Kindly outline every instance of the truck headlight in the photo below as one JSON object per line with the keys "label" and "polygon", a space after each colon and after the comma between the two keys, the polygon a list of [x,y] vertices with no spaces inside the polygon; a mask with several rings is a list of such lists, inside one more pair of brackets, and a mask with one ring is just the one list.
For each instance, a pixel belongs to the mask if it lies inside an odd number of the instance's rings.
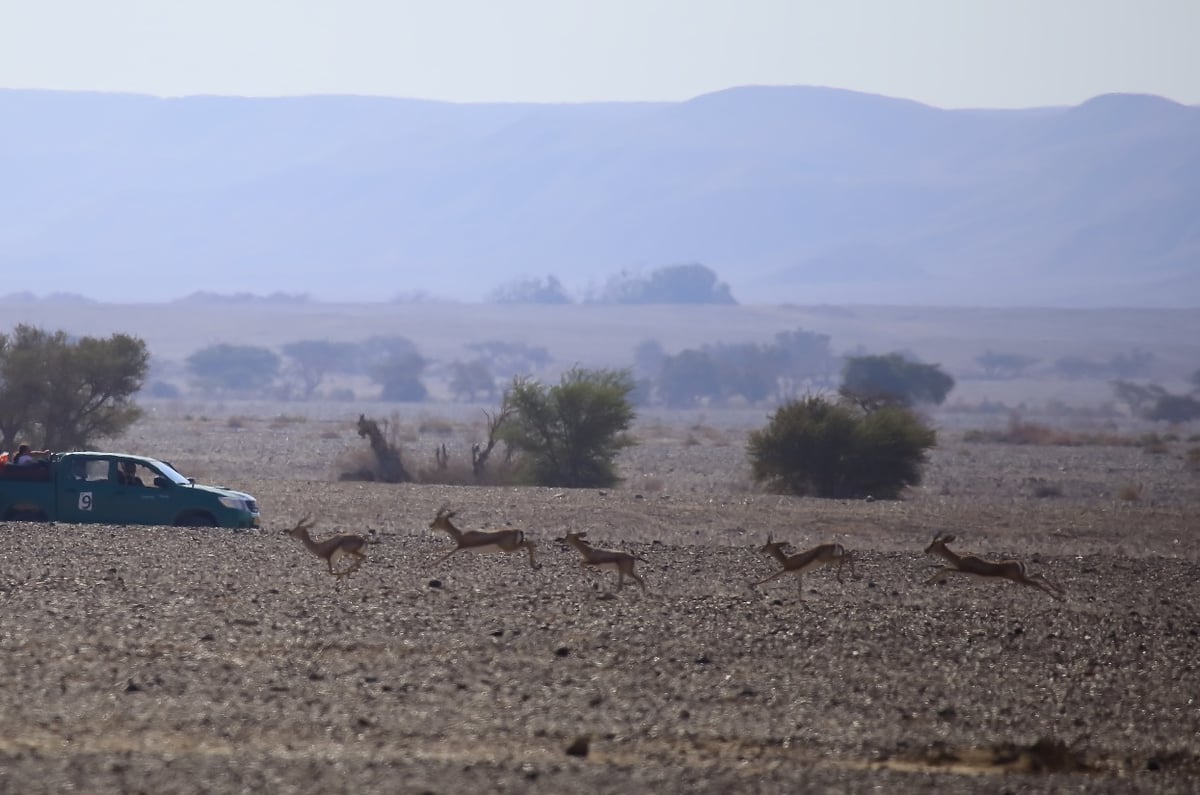
{"label": "truck headlight", "polygon": [[219,499],[220,504],[225,507],[234,510],[247,510],[246,504],[244,500],[232,497],[222,496]]}

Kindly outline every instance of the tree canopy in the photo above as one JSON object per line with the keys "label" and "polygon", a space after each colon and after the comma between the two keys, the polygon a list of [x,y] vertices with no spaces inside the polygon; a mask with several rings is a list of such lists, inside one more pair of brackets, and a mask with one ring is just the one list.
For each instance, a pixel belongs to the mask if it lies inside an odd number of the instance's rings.
{"label": "tree canopy", "polygon": [[579,488],[611,486],[616,482],[615,458],[619,450],[634,443],[626,433],[635,416],[629,398],[633,385],[629,372],[622,370],[591,370],[575,368],[562,376],[560,383],[549,387],[529,378],[515,378],[504,399],[504,409],[510,415],[498,432],[499,437],[520,453],[529,481],[541,485]]}
{"label": "tree canopy", "polygon": [[6,449],[27,438],[42,440],[36,445],[55,450],[81,449],[97,438],[119,435],[141,416],[141,410],[131,399],[142,387],[149,368],[149,353],[143,340],[119,332],[107,338],[83,337],[72,340],[62,330],[53,333],[28,325],[18,325],[11,334],[0,334],[0,442]]}
{"label": "tree canopy", "polygon": [[219,343],[197,350],[186,358],[186,365],[200,387],[208,391],[217,392],[225,391],[246,393],[263,391],[271,385],[279,373],[282,361],[280,356],[270,349],[256,346]]}
{"label": "tree canopy", "polygon": [[840,390],[843,396],[865,405],[892,405],[911,406],[922,403],[941,404],[955,385],[954,379],[941,370],[940,366],[913,361],[898,353],[882,355],[867,355],[846,358],[843,372],[843,382]]}
{"label": "tree canopy", "polygon": [[717,274],[706,266],[695,263],[658,268],[645,277],[622,274],[610,280],[599,299],[600,303],[634,304],[737,304],[728,284],[719,281]]}

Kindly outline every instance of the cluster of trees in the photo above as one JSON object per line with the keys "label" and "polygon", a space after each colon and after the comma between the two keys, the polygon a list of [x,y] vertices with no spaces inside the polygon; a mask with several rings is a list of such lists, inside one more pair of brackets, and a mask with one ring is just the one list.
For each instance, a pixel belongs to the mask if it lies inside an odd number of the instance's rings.
{"label": "cluster of trees", "polygon": [[[588,303],[623,304],[737,304],[729,285],[721,281],[714,271],[698,262],[657,268],[646,275],[623,272],[610,278],[603,287],[584,297],[583,301]],[[494,303],[552,304],[571,304],[574,300],[556,276],[550,275],[544,278],[522,278],[498,287],[489,294],[488,300]]]}
{"label": "cluster of trees", "polygon": [[[752,435],[748,450],[755,478],[769,487],[793,493],[840,497],[870,494],[886,498],[919,481],[922,462],[935,437],[908,407],[915,402],[943,399],[953,382],[933,365],[921,365],[896,354],[880,357],[851,357],[846,363],[839,402],[813,396],[785,401],[766,427]],[[0,335],[0,432],[7,447],[25,436],[53,449],[77,449],[96,437],[119,435],[141,415],[131,398],[141,389],[150,361],[144,342],[127,335],[71,340],[62,332],[52,333],[20,325],[11,335]],[[573,369],[552,387],[528,377],[516,377],[504,394],[494,437],[517,453],[517,470],[525,482],[564,487],[608,486],[617,481],[615,459],[620,450],[634,442],[627,432],[636,414],[632,403],[635,383],[629,371]],[[387,375],[389,366],[412,373],[405,361],[419,355],[407,340],[375,338],[348,348],[310,342],[289,347],[291,357],[306,360],[316,371],[357,363]],[[252,388],[280,368],[277,354],[226,344],[199,350],[188,361],[197,376],[242,389]],[[499,357],[521,355],[520,347],[482,343],[480,352]],[[814,338],[792,332],[781,339],[812,343]],[[405,380],[393,377],[392,384],[403,391]]]}
{"label": "cluster of trees", "polygon": [[[280,354],[266,347],[223,343],[200,348],[185,359],[185,366],[193,387],[209,394],[268,396],[277,399],[311,399],[331,376],[366,376],[380,387],[380,399],[393,402],[423,402],[429,395],[424,379],[432,364],[406,336],[375,336],[360,342],[336,342],[328,340],[302,340],[282,344]],[[490,398],[496,394],[496,370],[506,374],[536,372],[551,362],[548,349],[519,342],[487,341],[468,345],[474,358],[450,363],[446,374],[452,394],[473,401],[480,395]],[[151,384],[150,393],[160,397],[173,397],[172,390],[160,384]]]}
{"label": "cluster of trees", "polygon": [[[861,398],[881,402],[941,404],[955,382],[937,366],[923,364],[901,355],[839,357],[832,352],[828,335],[798,329],[777,334],[770,343],[716,344],[668,355],[657,341],[645,341],[634,350],[632,399],[635,404],[683,408],[740,401],[749,404],[780,403],[801,394],[833,389],[840,379]],[[286,343],[279,354],[267,348],[224,343],[208,346],[191,354],[185,362],[193,388],[212,395],[250,395],[284,399],[310,399],[335,374],[366,376],[380,387],[379,399],[392,402],[421,402],[429,398],[424,379],[428,373],[441,377],[456,400],[495,400],[504,379],[546,372],[553,361],[547,348],[519,342],[487,341],[467,345],[471,357],[436,367],[405,337],[374,337],[361,342],[304,340]],[[155,397],[176,397],[156,382],[147,391]],[[884,394],[872,394],[870,384],[877,384]]]}
{"label": "cluster of trees", "polygon": [[[746,449],[755,481],[780,492],[825,497],[893,497],[921,481],[923,467],[937,435],[914,410],[919,404],[943,402],[955,383],[940,367],[895,353],[845,357],[837,397],[786,395],[766,426],[752,433]],[[0,334],[0,446],[9,447],[24,439],[52,449],[80,449],[95,438],[118,436],[142,414],[132,400],[143,386],[150,359],[144,342],[128,335],[76,338],[20,324],[11,334]],[[561,487],[602,487],[617,482],[616,455],[634,441],[627,433],[635,417],[634,398],[638,387],[630,370],[591,370],[575,367],[552,386],[519,375],[503,393],[487,451],[500,440],[516,455],[516,469],[522,482]],[[354,345],[303,340],[283,348],[312,392],[325,374],[343,368],[365,368],[381,381],[386,399],[418,399],[426,394],[418,376],[426,363],[407,338],[373,338]],[[760,368],[773,374],[777,396],[780,382],[829,373],[828,337],[799,330],[778,335],[772,345],[718,347],[669,356],[647,344],[638,351],[639,367],[659,366],[660,375],[685,358],[706,357],[740,379]],[[215,345],[192,354],[187,363],[197,378],[227,389],[253,389],[279,373],[283,360],[275,353],[251,347]],[[1157,386],[1117,380],[1113,388],[1136,416],[1181,423],[1200,418],[1200,369],[1191,376],[1192,395],[1174,395]],[[490,342],[476,346],[480,359],[515,365],[549,361],[546,351],[516,344]],[[469,363],[463,363],[464,383],[469,380]]]}
{"label": "cluster of trees", "polygon": [[1200,418],[1200,369],[1190,376],[1189,382],[1192,386],[1191,394],[1181,394],[1171,393],[1161,386],[1153,383],[1144,385],[1121,379],[1114,380],[1112,384],[1115,398],[1126,405],[1132,416],[1153,421],[1173,423],[1186,423]]}
{"label": "cluster of trees", "polygon": [[634,350],[633,372],[638,381],[638,399],[645,403],[656,403],[675,408],[684,408],[703,404],[722,403],[737,399],[752,403],[786,399],[804,391],[832,387],[841,360],[831,351],[829,335],[797,329],[778,333],[771,343],[718,344],[667,354],[656,340],[644,341]]}
{"label": "cluster of trees", "polygon": [[1143,377],[1148,374],[1155,357],[1152,353],[1136,349],[1132,351],[1117,353],[1105,359],[1098,359],[1075,355],[1066,356],[1056,359],[1053,365],[1054,372],[1067,378],[1078,379],[1106,379],[1110,378],[1125,379]]}
{"label": "cluster of trees", "polygon": [[752,404],[781,403],[804,393],[832,389],[839,380],[858,399],[877,403],[894,402],[901,405],[942,404],[955,382],[937,365],[923,364],[898,353],[841,357],[832,352],[829,335],[799,329],[777,334],[771,343],[716,344],[666,355],[660,344],[652,340],[641,343],[634,352],[634,374],[638,378],[636,397],[642,403],[655,403],[675,408],[717,404],[738,400]]}
{"label": "cluster of trees", "polygon": [[[1050,365],[1054,374],[1071,379],[1087,379],[1100,380],[1114,378],[1126,379],[1146,376],[1155,360],[1153,353],[1137,349],[1127,352],[1120,352],[1106,358],[1096,358],[1079,355],[1068,355],[1057,358]],[[1019,378],[1025,376],[1032,367],[1042,362],[1037,357],[1019,353],[994,351],[989,349],[973,359],[981,369],[984,378],[996,380]]]}

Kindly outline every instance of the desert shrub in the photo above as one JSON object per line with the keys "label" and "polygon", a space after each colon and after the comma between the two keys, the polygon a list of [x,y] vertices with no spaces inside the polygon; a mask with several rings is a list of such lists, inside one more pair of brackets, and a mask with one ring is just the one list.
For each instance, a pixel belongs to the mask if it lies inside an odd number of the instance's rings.
{"label": "desert shrub", "polygon": [[546,486],[585,487],[612,486],[617,480],[614,461],[619,450],[634,443],[626,433],[635,416],[629,396],[633,388],[632,378],[626,370],[590,370],[576,367],[564,374],[559,384],[549,387],[528,378],[516,378],[504,397],[504,408],[510,415],[496,435],[521,455],[521,463],[528,482]]}
{"label": "desert shrub", "polygon": [[1157,455],[1167,453],[1169,448],[1166,441],[1160,434],[1154,433],[1141,434],[1136,443],[1141,446],[1144,453]]}
{"label": "desert shrub", "polygon": [[895,498],[906,487],[919,484],[928,450],[936,444],[936,433],[907,408],[891,406],[868,412],[847,403],[836,403],[817,395],[784,403],[772,414],[766,427],[751,433],[747,444],[753,480],[773,490],[792,494],[825,497],[866,497]]}
{"label": "desert shrub", "polygon": [[1032,493],[1034,497],[1040,499],[1061,497],[1063,493],[1062,487],[1058,484],[1041,481],[1033,483]]}
{"label": "desert shrub", "polygon": [[455,450],[443,444],[435,447],[432,463],[417,466],[416,481],[422,484],[437,485],[470,486],[474,485],[493,486],[516,485],[520,483],[522,474],[514,461],[502,458],[479,470],[474,467],[469,451]]}
{"label": "desert shrub", "polygon": [[1128,502],[1136,502],[1141,500],[1144,489],[1143,483],[1138,482],[1130,482],[1122,485],[1118,491],[1118,498],[1123,501]]}
{"label": "desert shrub", "polygon": [[271,419],[269,427],[276,430],[296,424],[306,423],[308,419],[305,415],[281,413]]}

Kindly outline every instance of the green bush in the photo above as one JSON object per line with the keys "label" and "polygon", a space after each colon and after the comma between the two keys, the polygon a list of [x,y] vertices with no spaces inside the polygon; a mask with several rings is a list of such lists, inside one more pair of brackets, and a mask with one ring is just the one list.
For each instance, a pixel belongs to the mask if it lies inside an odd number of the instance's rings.
{"label": "green bush", "polygon": [[634,443],[626,433],[635,416],[630,399],[634,386],[631,375],[625,370],[589,370],[576,367],[564,375],[558,385],[549,387],[528,378],[517,378],[505,395],[503,413],[510,413],[496,435],[522,456],[522,469],[528,482],[538,485],[579,488],[611,486],[617,482],[614,460],[619,450]]}
{"label": "green bush", "polygon": [[781,405],[771,416],[768,425],[749,436],[748,452],[754,480],[772,490],[796,495],[835,498],[865,497],[896,498],[905,487],[919,484],[928,450],[936,445],[936,433],[907,408],[892,405],[868,413],[848,403],[832,402],[816,395]]}

